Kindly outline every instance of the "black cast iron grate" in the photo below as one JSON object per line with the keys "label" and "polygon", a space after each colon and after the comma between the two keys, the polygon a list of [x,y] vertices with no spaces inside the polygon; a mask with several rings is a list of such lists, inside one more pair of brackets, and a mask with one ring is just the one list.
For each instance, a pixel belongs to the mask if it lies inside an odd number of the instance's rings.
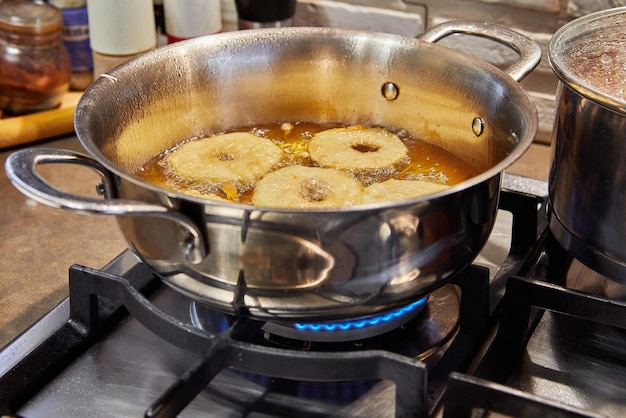
{"label": "black cast iron grate", "polygon": [[[568,268],[573,259],[556,241],[552,235],[548,234],[541,253],[529,271],[525,272],[524,277],[515,275],[508,279],[497,331],[472,376],[455,372],[450,375],[444,401],[444,418],[474,417],[478,411],[499,413],[508,416],[548,416],[558,418],[597,418],[605,416],[525,392],[507,385],[507,379],[514,374],[524,355],[528,342],[541,318],[547,312],[619,329],[626,330],[626,302],[595,295],[565,287]],[[599,353],[602,358],[607,353]]]}
{"label": "black cast iron grate", "polygon": [[[3,413],[12,414],[42,387],[81,354],[90,344],[100,338],[106,338],[106,333],[128,313],[164,340],[193,352],[203,352],[196,364],[161,396],[146,412],[146,417],[164,417],[175,416],[204,389],[219,372],[228,367],[257,374],[304,381],[333,381],[364,380],[374,378],[389,380],[396,385],[396,415],[401,416],[422,416],[427,408],[427,373],[424,364],[411,358],[382,350],[335,352],[317,352],[282,349],[246,342],[248,336],[256,334],[263,323],[243,318],[238,319],[226,332],[215,334],[206,333],[181,322],[153,305],[146,296],[160,282],[147,272],[143,266],[137,265],[126,278],[81,266],[72,266],[70,270],[70,314],[67,322],[0,379]],[[486,323],[488,272],[483,268],[474,266],[455,279],[465,297],[460,309],[466,313],[461,321],[459,335],[449,350],[449,361],[443,362],[450,370],[459,367],[468,356],[468,348],[478,343]],[[469,281],[467,275],[473,276]]]}
{"label": "black cast iron grate", "polygon": [[519,363],[528,341],[541,315],[546,311],[578,318],[595,323],[626,330],[626,303],[566,288],[556,284],[515,276],[509,279],[498,331],[485,356],[473,376],[456,373],[451,373],[444,401],[444,418],[453,417],[473,417],[476,410],[490,411],[511,416],[547,416],[560,418],[603,417],[602,415],[540,397],[510,387],[503,384]]}

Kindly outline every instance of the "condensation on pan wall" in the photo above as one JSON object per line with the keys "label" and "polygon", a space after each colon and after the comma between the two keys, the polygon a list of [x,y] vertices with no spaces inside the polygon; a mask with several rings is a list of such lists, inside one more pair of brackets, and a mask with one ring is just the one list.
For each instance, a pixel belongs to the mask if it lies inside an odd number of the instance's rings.
{"label": "condensation on pan wall", "polygon": [[[546,143],[550,142],[554,113],[554,97],[557,81],[548,63],[547,47],[553,33],[564,24],[576,18],[595,11],[626,5],[626,0],[417,0],[299,0],[293,22],[297,26],[316,26],[335,27],[391,33],[407,36],[416,36],[431,26],[450,20],[472,20],[487,21],[503,25],[526,35],[540,43],[543,53],[541,63],[521,84],[530,93],[537,107],[540,119],[537,141]],[[454,35],[440,42],[445,45],[463,50],[479,57],[499,67],[504,67],[517,58],[516,53],[491,41],[460,35]],[[221,0],[224,30],[236,30],[237,18],[233,0]]]}

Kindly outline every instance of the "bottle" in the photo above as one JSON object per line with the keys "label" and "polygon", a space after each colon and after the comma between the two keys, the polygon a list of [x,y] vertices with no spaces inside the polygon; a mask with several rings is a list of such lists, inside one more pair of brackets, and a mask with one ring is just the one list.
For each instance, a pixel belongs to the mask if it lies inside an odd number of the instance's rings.
{"label": "bottle", "polygon": [[238,25],[239,29],[248,29],[291,26],[296,6],[296,0],[235,0],[235,4],[238,15]]}
{"label": "bottle", "polygon": [[69,88],[71,65],[69,56],[61,38],[62,15],[58,9],[40,1],[14,0],[3,0],[0,4],[0,107],[4,112],[14,115],[29,113],[58,107]]}
{"label": "bottle", "polygon": [[164,8],[163,4],[163,0],[153,0],[153,6],[155,19],[155,23],[157,35],[157,48],[163,46],[167,44],[167,40],[165,26]]}
{"label": "bottle", "polygon": [[118,65],[136,56],[156,48],[157,40],[153,0],[87,0],[88,22],[94,69],[94,78]]}
{"label": "bottle", "polygon": [[93,80],[93,64],[92,53],[89,40],[88,15],[87,11],[86,0],[48,0],[48,3],[58,8],[61,12],[63,17],[62,36],[63,42],[69,54],[72,67],[72,75],[70,79],[70,89],[80,91],[86,89]]}
{"label": "bottle", "polygon": [[168,44],[191,38],[218,33],[222,31],[221,6],[220,0],[163,0],[163,4],[165,20],[165,26]]}

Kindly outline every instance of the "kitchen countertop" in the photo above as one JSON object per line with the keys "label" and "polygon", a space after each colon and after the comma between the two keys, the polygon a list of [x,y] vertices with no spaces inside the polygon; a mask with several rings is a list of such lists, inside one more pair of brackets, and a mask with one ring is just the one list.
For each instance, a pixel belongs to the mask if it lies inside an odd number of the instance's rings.
{"label": "kitchen countertop", "polygon": [[[127,247],[113,217],[94,215],[82,215],[36,203],[14,188],[7,178],[4,168],[5,159],[15,148],[1,151],[0,190],[2,197],[0,204],[0,217],[2,224],[0,234],[0,348],[6,344],[68,295],[68,269],[73,264],[81,264],[100,269]],[[83,167],[56,164],[40,168],[42,173],[53,183],[75,193],[97,196],[94,188],[100,177]],[[74,135],[41,143],[36,146],[83,150]]]}
{"label": "kitchen countertop", "polygon": [[[42,205],[25,196],[11,185],[3,168],[0,172],[0,217],[2,224],[0,231],[0,331],[0,348],[5,345],[67,296],[68,292],[68,268],[73,264],[80,264],[95,268],[101,268],[127,248],[113,216],[83,215]],[[99,179],[96,174],[83,167],[56,165],[41,167],[41,171],[49,181],[65,190],[75,193],[96,196],[95,185]],[[526,154],[507,171],[513,173],[546,180],[548,175],[550,157],[549,146],[534,143]],[[52,139],[32,146],[83,150],[75,136],[70,136]],[[0,152],[0,161],[3,167],[7,156],[16,149],[7,149]]]}

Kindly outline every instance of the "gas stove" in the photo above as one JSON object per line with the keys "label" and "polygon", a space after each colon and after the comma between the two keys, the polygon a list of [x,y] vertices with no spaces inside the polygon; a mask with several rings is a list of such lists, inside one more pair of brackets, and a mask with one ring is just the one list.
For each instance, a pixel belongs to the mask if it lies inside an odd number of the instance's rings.
{"label": "gas stove", "polygon": [[547,226],[547,183],[506,173],[497,221],[487,245],[473,264],[431,294],[404,307],[382,314],[331,322],[273,323],[233,317],[216,312],[168,288],[129,252],[124,252],[100,271],[76,264],[68,269],[70,296],[0,352],[0,414],[28,417],[49,416],[79,417],[138,416],[156,417],[179,416],[313,417],[330,416],[470,416],[474,413],[513,416],[617,416],[626,413],[626,304],[620,301],[621,289],[574,261],[553,239]]}

